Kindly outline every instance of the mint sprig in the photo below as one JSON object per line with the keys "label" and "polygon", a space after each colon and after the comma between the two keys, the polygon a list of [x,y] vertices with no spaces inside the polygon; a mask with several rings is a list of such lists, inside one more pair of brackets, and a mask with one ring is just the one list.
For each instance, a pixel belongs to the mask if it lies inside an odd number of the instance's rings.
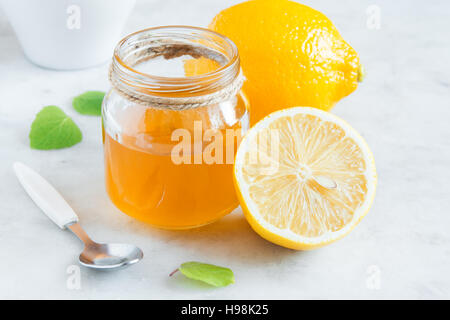
{"label": "mint sprig", "polygon": [[100,116],[101,114],[101,108],[105,93],[100,91],[88,91],[74,98],[72,103],[75,110],[81,114],[85,115],[89,115]]}
{"label": "mint sprig", "polygon": [[46,106],[37,114],[31,126],[31,130],[29,134],[30,144],[30,148],[43,150],[58,149],[69,147],[74,145],[82,140],[82,134],[79,128],[70,117],[65,114],[58,106]]}
{"label": "mint sprig", "polygon": [[203,263],[197,262],[185,262],[177,269],[170,274],[170,277],[178,271],[179,271],[188,278],[201,281],[213,286],[218,287],[222,287],[226,286],[235,282],[234,275],[231,269],[210,264]]}

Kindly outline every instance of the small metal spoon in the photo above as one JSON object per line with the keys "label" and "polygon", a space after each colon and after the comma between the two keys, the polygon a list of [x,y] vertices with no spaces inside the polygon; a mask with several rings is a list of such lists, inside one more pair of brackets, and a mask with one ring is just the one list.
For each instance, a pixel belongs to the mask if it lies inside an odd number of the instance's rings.
{"label": "small metal spoon", "polygon": [[13,167],[17,177],[27,193],[41,210],[56,224],[62,229],[69,228],[85,245],[84,251],[79,255],[79,263],[84,266],[91,268],[103,270],[109,270],[122,268],[136,263],[143,258],[143,251],[134,245],[126,244],[102,244],[92,241],[78,223],[78,216],[58,192],[41,176],[33,170],[21,163],[15,162]]}

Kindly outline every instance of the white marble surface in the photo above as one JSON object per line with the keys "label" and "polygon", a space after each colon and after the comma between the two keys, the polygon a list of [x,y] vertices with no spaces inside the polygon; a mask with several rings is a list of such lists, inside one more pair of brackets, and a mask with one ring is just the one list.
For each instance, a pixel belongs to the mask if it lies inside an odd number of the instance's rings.
{"label": "white marble surface", "polygon": [[[377,194],[372,211],[348,237],[326,248],[308,252],[295,252],[267,243],[250,229],[240,210],[210,226],[185,232],[160,231],[146,226],[121,213],[111,204],[104,190],[100,119],[77,114],[71,107],[71,97],[89,89],[107,90],[107,66],[75,72],[59,72],[40,69],[25,59],[9,24],[0,10],[0,298],[59,298],[63,299],[96,298],[127,299],[218,298],[450,298],[450,100],[449,92],[450,56],[449,19],[450,3],[446,1],[317,1],[303,1],[330,16],[344,36],[360,54],[368,72],[365,82],[349,97],[340,102],[333,111],[347,120],[366,138],[375,155],[379,178]],[[19,159],[38,170],[56,186],[78,213],[85,228],[95,239],[136,243],[144,250],[145,259],[136,266],[114,273],[100,273],[81,269],[81,289],[73,290],[67,287],[67,268],[75,263],[82,246],[72,234],[60,230],[41,213],[24,192],[13,175],[11,163]],[[183,1],[139,1],[123,34],[150,26],[176,24],[206,26],[211,18],[231,1],[207,0]],[[36,151],[28,148],[28,134],[31,121],[43,105],[58,104],[77,122],[84,134],[84,140],[75,147],[57,151]],[[226,288],[214,289],[194,283],[179,276],[170,279],[167,275],[181,263],[190,260],[199,260],[227,266],[235,271],[236,283]],[[381,9],[381,26],[377,31],[366,27],[368,6],[375,4]],[[380,284],[378,289],[371,284],[372,270],[379,270]]]}

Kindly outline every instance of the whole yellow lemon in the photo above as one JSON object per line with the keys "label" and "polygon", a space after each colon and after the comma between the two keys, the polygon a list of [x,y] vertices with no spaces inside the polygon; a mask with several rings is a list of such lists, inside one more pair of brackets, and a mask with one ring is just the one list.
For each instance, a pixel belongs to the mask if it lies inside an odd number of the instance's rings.
{"label": "whole yellow lemon", "polygon": [[289,0],[252,0],[235,5],[222,11],[212,21],[209,28],[230,38],[237,45],[241,58],[241,64],[247,80],[244,89],[250,100],[251,108],[251,122],[254,123],[270,113],[279,109],[295,106],[309,106],[327,110],[331,109],[335,103],[355,90],[359,79],[362,75],[358,54],[341,36],[331,21],[323,14],[307,6]]}

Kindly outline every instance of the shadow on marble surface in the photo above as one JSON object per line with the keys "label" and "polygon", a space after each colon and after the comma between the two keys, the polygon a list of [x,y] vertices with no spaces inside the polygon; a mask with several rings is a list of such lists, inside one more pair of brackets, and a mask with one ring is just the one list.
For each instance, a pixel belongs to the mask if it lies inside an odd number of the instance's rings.
{"label": "shadow on marble surface", "polygon": [[286,258],[294,256],[298,257],[306,252],[291,250],[271,243],[262,238],[253,231],[245,219],[240,208],[229,215],[214,223],[201,227],[193,229],[172,231],[159,229],[149,226],[137,221],[131,221],[128,226],[134,232],[153,241],[162,242],[167,245],[186,249],[195,253],[195,255],[201,255],[209,258],[213,261],[218,258],[225,259],[232,257],[241,263],[255,266],[269,263],[280,262]]}

